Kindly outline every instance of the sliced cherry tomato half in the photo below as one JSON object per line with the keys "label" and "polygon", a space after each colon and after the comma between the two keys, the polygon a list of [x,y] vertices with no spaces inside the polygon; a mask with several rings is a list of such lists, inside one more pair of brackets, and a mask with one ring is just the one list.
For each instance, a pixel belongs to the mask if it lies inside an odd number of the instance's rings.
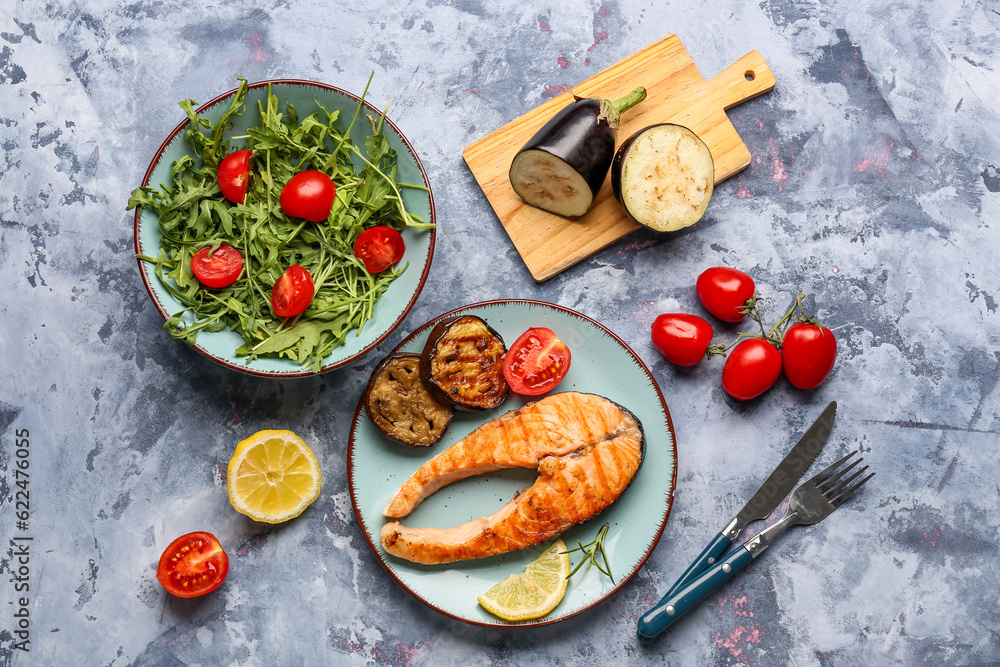
{"label": "sliced cherry tomato half", "polygon": [[240,150],[226,156],[219,165],[217,178],[221,192],[226,199],[238,204],[244,204],[245,196],[249,185],[251,150]]}
{"label": "sliced cherry tomato half", "polygon": [[172,542],[161,555],[157,569],[157,579],[169,593],[182,598],[191,598],[207,594],[220,586],[227,576],[229,565],[228,557],[215,537],[208,532],[198,531],[181,536]]}
{"label": "sliced cherry tomato half", "polygon": [[305,311],[310,305],[315,294],[315,287],[311,276],[308,271],[298,265],[291,265],[281,277],[276,281],[272,290],[271,303],[273,311],[280,317],[290,317],[298,315]]}
{"label": "sliced cherry tomato half", "polygon": [[698,364],[705,356],[714,334],[712,327],[708,322],[699,316],[680,313],[666,313],[658,316],[652,325],[651,338],[654,345],[668,361],[681,366],[692,366]]}
{"label": "sliced cherry tomato half", "polygon": [[519,337],[509,349],[505,357],[503,369],[505,378],[513,391],[519,394],[533,396],[545,393],[557,386],[565,377],[571,365],[571,354],[567,345],[559,339],[551,329],[541,327],[529,329]]}
{"label": "sliced cherry tomato half", "polygon": [[313,170],[296,173],[286,184],[283,188],[280,197],[280,207],[288,217],[301,218],[315,222],[320,222],[326,220],[331,210],[336,194],[336,187],[333,181],[323,172]]}
{"label": "sliced cherry tomato half", "polygon": [[751,338],[738,344],[728,355],[722,373],[723,388],[734,398],[741,400],[749,400],[762,394],[774,384],[781,372],[782,366],[781,353],[771,344],[760,338]]}
{"label": "sliced cherry tomato half", "polygon": [[191,268],[194,275],[201,284],[210,288],[220,288],[227,287],[235,282],[240,276],[243,266],[243,258],[239,251],[230,245],[223,243],[212,253],[211,246],[203,248],[193,255],[191,261]]}
{"label": "sliced cherry tomato half", "polygon": [[726,322],[738,322],[745,318],[745,313],[740,312],[748,300],[754,297],[756,288],[752,277],[741,271],[727,267],[714,267],[706,270],[700,274],[696,282],[696,292],[701,303],[712,315]]}
{"label": "sliced cherry tomato half", "polygon": [[837,345],[835,337],[828,327],[798,322],[789,327],[783,336],[781,355],[785,374],[791,384],[797,388],[808,389],[817,387],[827,378],[833,367],[837,352]]}
{"label": "sliced cherry tomato half", "polygon": [[402,235],[392,227],[384,226],[375,226],[364,231],[360,234],[353,247],[356,257],[363,262],[367,271],[372,274],[379,273],[400,260],[404,254],[405,246]]}

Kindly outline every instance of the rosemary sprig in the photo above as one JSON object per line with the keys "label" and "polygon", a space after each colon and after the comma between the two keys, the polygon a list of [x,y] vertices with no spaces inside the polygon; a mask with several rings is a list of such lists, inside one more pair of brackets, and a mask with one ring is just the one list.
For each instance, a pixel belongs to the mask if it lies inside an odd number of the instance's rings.
{"label": "rosemary sprig", "polygon": [[[586,562],[588,571],[591,566],[595,566],[599,571],[609,577],[613,583],[615,583],[604,546],[604,540],[609,528],[609,523],[605,523],[601,528],[593,541],[584,544],[577,540],[578,546],[563,552],[567,554],[573,553],[579,551],[585,554],[583,558],[570,573],[566,578],[570,579]],[[598,556],[603,562],[603,567],[598,560]]]}

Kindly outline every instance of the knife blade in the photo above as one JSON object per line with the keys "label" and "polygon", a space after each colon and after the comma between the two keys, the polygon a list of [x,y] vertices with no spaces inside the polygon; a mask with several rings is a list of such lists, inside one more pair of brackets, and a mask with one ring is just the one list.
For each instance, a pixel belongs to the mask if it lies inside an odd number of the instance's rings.
{"label": "knife blade", "polygon": [[639,641],[649,642],[667,626],[668,618],[664,611],[667,602],[678,591],[715,563],[739,535],[745,526],[752,521],[766,518],[793,488],[827,441],[835,420],[837,404],[833,401],[807,430],[741,510],[709,544],[667,592],[659,602],[639,619],[637,632]]}

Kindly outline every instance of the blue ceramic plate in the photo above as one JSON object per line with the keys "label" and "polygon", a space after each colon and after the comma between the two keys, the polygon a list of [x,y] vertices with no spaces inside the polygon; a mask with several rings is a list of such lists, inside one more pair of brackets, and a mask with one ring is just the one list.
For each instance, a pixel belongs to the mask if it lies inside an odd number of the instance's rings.
{"label": "blue ceramic plate", "polygon": [[[609,509],[561,536],[569,547],[591,541],[605,522],[610,524],[605,543],[615,583],[594,568],[581,570],[571,578],[565,598],[548,616],[531,621],[512,623],[494,617],[477,604],[477,598],[508,575],[521,572],[526,565],[537,558],[547,545],[484,559],[434,566],[420,565],[391,556],[382,549],[378,535],[386,521],[381,512],[399,485],[426,461],[490,419],[520,407],[532,400],[512,393],[500,408],[486,412],[457,412],[444,438],[432,448],[408,448],[387,439],[372,425],[360,403],[351,430],[348,458],[349,486],[356,515],[372,551],[389,574],[407,591],[439,612],[473,624],[498,627],[527,627],[559,622],[604,601],[638,571],[655,547],[669,516],[676,480],[676,450],[673,426],[663,396],[645,365],[618,337],[598,323],[572,310],[540,302],[520,300],[483,302],[458,309],[424,325],[403,341],[393,352],[421,352],[432,327],[440,319],[460,313],[481,316],[509,344],[530,327],[549,327],[571,348],[572,360],[568,375],[555,390],[597,393],[627,408],[641,420],[646,440],[643,462],[633,482]],[[411,526],[451,527],[496,511],[535,479],[535,471],[516,470],[466,479],[443,488],[423,502],[403,523]],[[581,560],[578,552],[570,555],[573,567]]]}
{"label": "blue ceramic plate", "polygon": [[[430,268],[435,239],[435,230],[415,230],[408,228],[402,232],[407,248],[399,266],[409,265],[406,271],[393,281],[375,307],[373,318],[366,323],[360,332],[350,332],[344,345],[332,351],[323,361],[322,372],[343,366],[362,356],[376,346],[400,324],[418,297]],[[283,107],[286,101],[292,102],[301,118],[320,110],[320,106],[331,112],[339,109],[341,122],[350,122],[359,102],[358,96],[325,84],[295,80],[273,80],[250,84],[244,115],[233,118],[232,136],[245,134],[247,128],[260,123],[258,102],[266,99],[268,83]],[[243,341],[237,333],[227,328],[218,332],[200,332],[195,347],[198,352],[223,365],[249,374],[272,377],[292,377],[313,375],[290,359],[256,359],[250,362],[234,354]],[[413,148],[395,125],[387,117],[382,129],[397,154],[397,182],[426,185],[427,191],[404,187],[403,198],[408,210],[426,222],[435,222],[435,211],[429,180]],[[177,126],[156,153],[143,179],[143,186],[171,183],[171,163],[192,151],[183,136],[187,120]],[[160,238],[156,212],[142,206],[136,212],[134,229],[136,254],[158,255]],[[141,275],[155,306],[165,320],[184,308],[161,285],[152,265],[139,260]],[[227,109],[236,90],[232,90],[197,108],[199,114],[215,123]],[[352,129],[351,139],[362,148],[371,126],[362,116]],[[362,112],[377,118],[382,112],[366,102]]]}

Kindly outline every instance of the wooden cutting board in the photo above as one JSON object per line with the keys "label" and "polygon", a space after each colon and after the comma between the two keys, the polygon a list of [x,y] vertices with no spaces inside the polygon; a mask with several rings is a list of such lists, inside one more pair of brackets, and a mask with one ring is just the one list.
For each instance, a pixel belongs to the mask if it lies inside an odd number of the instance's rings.
{"label": "wooden cutting board", "polygon": [[751,155],[728,118],[724,110],[771,90],[777,81],[759,52],[752,51],[709,81],[704,80],[678,37],[669,35],[559,95],[472,144],[463,151],[464,158],[536,282],[546,280],[639,228],[615,202],[608,177],[588,214],[578,218],[565,218],[525,204],[509,185],[508,172],[513,156],[557,111],[573,101],[573,95],[617,99],[640,85],[647,88],[647,98],[625,114],[618,132],[618,144],[637,131],[652,124],[671,122],[687,126],[706,142],[714,158],[716,184],[750,165]]}

